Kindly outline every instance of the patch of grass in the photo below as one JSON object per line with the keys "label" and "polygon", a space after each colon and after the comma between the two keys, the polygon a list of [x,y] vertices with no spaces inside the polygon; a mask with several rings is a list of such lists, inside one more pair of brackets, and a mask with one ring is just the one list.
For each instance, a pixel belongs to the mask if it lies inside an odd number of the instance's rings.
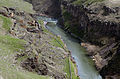
{"label": "patch of grass", "polygon": [[29,13],[34,13],[34,11],[32,6],[33,5],[29,3],[24,1],[25,0],[0,0],[0,7],[3,6],[16,8],[16,9],[21,11],[25,11]]}
{"label": "patch of grass", "polygon": [[101,2],[105,0],[88,0],[83,4],[87,5],[87,6],[92,4],[96,2]]}
{"label": "patch of grass", "polygon": [[[66,75],[67,78],[70,79],[70,67],[71,64],[71,69],[72,79],[79,79],[79,76],[78,78],[76,73],[75,75],[76,70],[75,72],[76,66],[71,60],[68,59],[70,58],[66,58],[64,70],[67,74]],[[70,65],[68,64],[70,63]]]}
{"label": "patch of grass", "polygon": [[79,79],[79,77],[78,77],[76,73],[75,75],[76,70],[75,72],[76,68],[76,66],[70,59],[71,67],[72,79]]}
{"label": "patch of grass", "polygon": [[64,44],[60,37],[56,36],[51,39],[51,44],[55,45],[53,46],[64,48]]}
{"label": "patch of grass", "polygon": [[18,51],[20,53],[21,51],[19,50],[24,50],[24,46],[26,42],[23,40],[14,38],[10,36],[6,35],[5,36],[1,35],[0,36],[0,72],[2,73],[0,73],[3,78],[6,79],[50,79],[50,77],[46,76],[41,76],[34,73],[23,70],[19,67],[19,64],[14,64],[14,60],[15,60],[14,58],[16,55]]}
{"label": "patch of grass", "polygon": [[80,5],[81,6],[82,5],[86,5],[87,6],[92,4],[96,2],[101,2],[105,0],[76,0],[78,1],[74,1],[73,4]]}
{"label": "patch of grass", "polygon": [[42,20],[38,20],[38,21],[42,28],[43,32],[47,33],[51,33],[45,28],[44,24],[44,21]]}
{"label": "patch of grass", "polygon": [[70,75],[69,62],[69,58],[66,58],[65,63],[64,71],[66,72],[66,77],[69,79],[70,79]]}
{"label": "patch of grass", "polygon": [[44,25],[44,21],[42,20],[38,20],[38,21],[41,26],[44,33],[48,33],[52,35],[53,35]]}
{"label": "patch of grass", "polygon": [[14,69],[13,69],[9,69],[5,68],[2,73],[3,78],[8,79],[50,79],[50,77],[46,76],[41,76],[31,72],[26,72],[28,71],[24,72],[21,71],[17,70],[19,71],[15,70],[14,71],[15,67],[14,67]]}
{"label": "patch of grass", "polygon": [[18,39],[14,38],[10,37],[12,36],[4,35],[5,36],[0,35],[0,43],[4,44],[4,46],[5,44],[7,48],[8,47],[10,49],[14,50],[23,49],[24,47],[23,46],[25,42],[26,41]]}
{"label": "patch of grass", "polygon": [[43,27],[44,27],[44,21],[42,20],[38,20],[39,24]]}
{"label": "patch of grass", "polygon": [[3,25],[2,26],[5,30],[9,31],[10,29],[11,24],[12,25],[11,19],[4,16],[0,15],[0,19],[3,20]]}
{"label": "patch of grass", "polygon": [[59,47],[63,48],[64,44],[60,37],[53,35],[49,30],[45,28],[42,20],[37,21],[40,23],[42,28],[43,32],[48,33],[54,36],[54,38],[53,36],[50,42],[51,44],[57,47]]}

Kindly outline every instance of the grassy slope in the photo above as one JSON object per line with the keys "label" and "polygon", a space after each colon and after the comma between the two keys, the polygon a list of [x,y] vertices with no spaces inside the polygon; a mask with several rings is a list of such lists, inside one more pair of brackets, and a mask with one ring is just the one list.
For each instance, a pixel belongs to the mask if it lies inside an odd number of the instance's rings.
{"label": "grassy slope", "polygon": [[55,36],[55,37],[51,39],[51,43],[55,46],[58,47],[65,48],[63,47],[64,45],[64,44],[61,39],[60,37]]}
{"label": "grassy slope", "polygon": [[[66,60],[65,60],[65,67],[64,67],[64,70],[66,72],[66,77],[67,77],[67,79],[70,79],[70,68],[69,67],[70,67],[69,65],[69,62],[71,64],[71,73],[72,73],[72,79],[80,79],[77,77],[77,74],[75,74],[76,71],[75,70],[77,66],[71,60],[69,60],[69,58],[66,58]],[[64,47],[64,44],[60,37],[57,36],[55,36],[51,38],[51,42],[50,42],[53,45],[57,47],[63,48]],[[45,33],[53,34],[50,31],[43,27],[42,25],[42,28]],[[39,20],[39,22],[40,24],[43,25],[43,21]],[[67,52],[68,50],[66,50]],[[66,48],[67,49],[67,48]]]}
{"label": "grassy slope", "polygon": [[[42,27],[43,31],[46,33],[52,34],[54,36],[51,40],[50,38],[51,42],[50,43],[55,46],[58,47],[59,47],[63,48],[64,44],[60,37],[54,35],[49,31],[45,28],[44,27],[44,26],[42,26]],[[43,25],[43,23],[43,21],[39,20],[39,23],[42,25]]]}
{"label": "grassy slope", "polygon": [[86,5],[87,6],[93,3],[98,2],[105,1],[103,0],[77,0],[73,2],[73,4],[80,5]]}
{"label": "grassy slope", "polygon": [[[18,64],[14,64],[14,57],[16,54],[20,49],[23,50],[24,50],[23,44],[24,46],[25,42],[26,41],[18,39],[11,37],[7,35],[1,35],[0,33],[0,70],[1,74],[0,72],[0,77],[2,76],[3,78],[8,79],[49,79],[51,78],[46,76],[42,76],[32,73],[33,72],[29,72],[22,70],[19,66],[19,62]],[[32,6],[26,2],[25,2],[22,0],[0,0],[0,8],[1,6],[14,7],[21,11],[26,11],[30,13],[31,13],[35,12],[32,10]],[[11,25],[12,25],[11,19],[3,16],[1,14],[0,17],[0,21],[2,20],[3,22],[2,27],[5,28],[3,29],[8,31],[9,30]],[[56,38],[51,39],[51,43],[56,46],[59,47],[61,47],[56,40],[56,39],[64,46],[62,41],[61,41],[59,37],[54,37]],[[69,72],[68,66],[69,68],[69,63],[70,62],[66,61],[66,68],[65,66],[66,70],[65,68],[66,73],[67,73],[69,74],[68,70]],[[78,78],[74,78],[77,77],[73,75],[74,79],[76,79]],[[45,32],[49,32],[48,31],[44,29]],[[73,65],[72,68],[71,66],[72,70],[74,70],[73,68]],[[74,72],[74,71],[73,72],[74,75]]]}
{"label": "grassy slope", "polygon": [[50,79],[47,77],[40,76],[30,72],[23,72],[23,71],[22,69],[18,69],[20,68],[16,65],[14,65],[13,59],[17,52],[15,51],[19,51],[21,49],[23,50],[24,49],[23,46],[25,43],[25,41],[23,40],[18,39],[14,38],[11,37],[6,35],[2,36],[0,34],[0,71],[3,73],[1,74],[3,78],[10,79],[14,79],[12,78],[17,79]]}
{"label": "grassy slope", "polygon": [[70,68],[69,63],[71,65],[71,69],[72,79],[79,79],[79,76],[78,78],[76,73],[75,75],[76,70],[75,72],[76,68],[76,65],[68,58],[66,58],[66,62],[65,67],[64,69],[67,74],[68,75],[66,75],[68,79],[70,79],[70,70],[69,66]]}
{"label": "grassy slope", "polygon": [[[25,71],[21,69],[19,69],[19,64],[15,64],[14,66],[14,58],[17,52],[21,52],[18,50],[24,50],[24,46],[25,42],[24,40],[17,39],[7,35],[1,35],[0,33],[0,72],[1,72],[0,76],[1,76],[6,79],[51,79],[48,77],[42,76],[35,74],[34,73]],[[5,17],[1,15],[0,16],[0,21],[4,20],[3,21],[2,27],[6,30],[7,30],[9,29],[12,22],[11,22],[10,18]],[[8,24],[9,23],[11,24]]]}
{"label": "grassy slope", "polygon": [[10,25],[11,27],[12,23],[10,19],[10,18],[5,17],[1,15],[0,14],[0,19],[3,20],[3,28],[8,31],[10,30]]}
{"label": "grassy slope", "polygon": [[[18,50],[24,50],[24,47],[23,47],[25,43],[25,41],[23,40],[17,39],[7,35],[0,34],[0,78],[3,77],[5,79],[51,79],[50,77],[46,76],[42,76],[32,73],[33,72],[28,72],[19,67],[19,64],[14,64],[14,58],[17,52],[21,52]],[[25,11],[30,13],[34,13],[34,11],[32,9],[32,5],[28,3],[23,1],[24,0],[0,0],[0,7],[4,6],[11,7],[15,8],[20,11]],[[0,30],[1,32],[5,31],[9,31],[10,27],[12,24],[11,19],[3,16],[1,14],[0,17],[0,21],[1,25],[0,26]]]}
{"label": "grassy slope", "polygon": [[0,0],[0,7],[3,6],[16,8],[17,10],[24,11],[30,13],[34,13],[34,10],[31,8],[33,8],[32,5],[27,2],[26,2],[22,0]]}

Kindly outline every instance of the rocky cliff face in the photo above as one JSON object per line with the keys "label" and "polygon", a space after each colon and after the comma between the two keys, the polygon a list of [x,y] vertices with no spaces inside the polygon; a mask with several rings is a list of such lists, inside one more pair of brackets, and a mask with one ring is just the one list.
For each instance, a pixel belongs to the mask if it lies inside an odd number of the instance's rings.
{"label": "rocky cliff face", "polygon": [[[46,29],[44,21],[38,19],[33,17],[34,15],[34,10],[32,10],[32,5],[28,4],[28,3],[21,0],[10,0],[8,1],[0,0],[0,3],[3,3],[2,5],[0,4],[0,79],[19,79],[17,78],[24,79],[70,79],[70,78],[73,74],[74,78],[80,79],[79,78],[75,71],[71,71],[72,68],[76,68],[72,61],[70,59],[70,54],[64,45],[64,44],[60,37],[53,34]],[[16,2],[21,5],[17,5],[17,7],[16,9],[16,5],[14,5]],[[11,7],[8,3],[12,4]],[[72,72],[72,75],[68,75],[71,73]],[[3,4],[7,4],[5,5],[3,7]],[[22,9],[24,8],[23,7],[28,7],[26,8]],[[23,6],[22,7],[18,7],[21,6]],[[28,10],[27,12],[25,11]]]}
{"label": "rocky cliff face", "polygon": [[79,37],[80,37],[91,44],[98,46],[97,50],[91,52],[90,54],[95,62],[97,68],[100,72],[103,77],[107,79],[118,79],[120,78],[116,76],[119,76],[120,67],[119,63],[114,63],[119,61],[119,52],[120,54],[119,47],[120,29],[120,7],[119,3],[120,4],[119,0],[117,1],[112,0],[110,1],[97,2],[86,6],[82,5],[78,5],[73,4],[73,2],[66,1],[62,1],[62,11],[64,26],[63,28],[67,31],[76,35]]}
{"label": "rocky cliff face", "polygon": [[[55,36],[49,32],[45,32],[46,29],[43,27],[45,27],[43,21],[38,22],[38,20],[30,16],[33,15],[22,11],[19,11],[13,8],[5,7],[0,7],[0,23],[2,23],[0,29],[0,45],[4,45],[9,48],[6,49],[0,47],[1,48],[0,53],[1,54],[0,59],[0,67],[1,71],[0,69],[1,72],[5,71],[2,74],[3,78],[9,79],[10,78],[15,79],[19,77],[19,74],[23,73],[22,70],[24,70],[26,75],[28,74],[28,71],[30,72],[38,73],[36,75],[40,77],[38,78],[49,79],[53,79],[53,77],[56,79],[68,79],[65,74],[65,71],[64,73],[66,59],[65,59],[68,55],[68,54],[64,49],[59,46],[53,45],[52,41],[54,42],[55,39],[59,39],[60,42],[60,40],[61,39],[56,36]],[[16,73],[16,69],[11,68],[7,68],[10,66],[8,64],[13,65],[14,63],[14,67],[17,68],[18,68],[17,73],[18,74],[11,73],[10,76],[8,75],[7,74],[5,78],[4,76],[5,74],[10,72],[2,70],[5,66],[6,68],[4,69],[11,69],[11,71],[15,71]],[[1,59],[7,56],[5,54],[8,54],[6,59],[5,60]],[[23,44],[22,43],[22,42],[26,43],[21,47],[19,45]],[[27,77],[22,74],[22,78],[27,78]],[[20,70],[18,67],[18,66],[22,67]],[[15,76],[17,77],[12,76],[13,74],[18,76]],[[10,23],[7,19],[6,21],[7,17],[10,21]],[[13,49],[17,49],[15,51],[11,50]],[[9,55],[9,52],[13,53]],[[42,75],[45,77],[40,76],[38,75]],[[35,79],[34,75],[32,78]],[[10,47],[14,46],[15,47],[11,48]],[[4,65],[2,64],[5,62],[6,62]],[[12,57],[12,59],[10,58],[8,57]],[[6,28],[8,30],[5,30]],[[9,50],[8,53],[7,50],[8,50]],[[3,55],[3,52],[5,53]],[[10,60],[9,61],[9,62],[6,61]],[[36,79],[38,79],[37,76]],[[6,24],[9,23],[11,24]],[[5,39],[6,36],[6,41]],[[2,16],[2,20],[1,18]],[[5,50],[3,51],[1,50]],[[25,70],[29,70],[27,71]],[[32,73],[31,75],[33,75]],[[5,23],[6,22],[8,23]],[[4,28],[5,26],[5,29]],[[49,39],[51,40],[48,40]],[[12,41],[14,42],[11,42]],[[20,41],[20,44],[19,43]],[[58,70],[59,69],[61,70]],[[47,77],[48,76],[50,77]]]}
{"label": "rocky cliff face", "polygon": [[[93,0],[93,2],[88,0],[84,1],[85,0],[59,0],[25,0],[33,4],[35,10],[39,13],[44,13],[51,16],[56,17],[60,17],[62,13],[62,18],[60,18],[60,20],[64,25],[63,29],[69,33],[75,36],[77,36],[81,38],[87,42],[89,42],[90,46],[85,44],[82,46],[91,47],[92,47],[91,44],[94,45],[94,49],[96,45],[96,50],[93,51],[89,50],[90,51],[89,55],[92,57],[95,62],[97,68],[100,72],[103,77],[107,79],[119,79],[120,67],[119,63],[116,62],[120,62],[119,61],[120,45],[119,47],[120,35],[120,1],[118,0],[105,0],[107,1],[101,0]],[[101,1],[103,2],[98,2]],[[61,1],[61,6],[60,4]],[[76,2],[77,1],[79,2]]]}
{"label": "rocky cliff face", "polygon": [[116,52],[117,52],[111,60],[112,61],[109,61],[108,65],[104,66],[100,72],[102,76],[103,75],[104,78],[109,79],[119,79],[120,77],[120,61],[119,63],[120,59],[120,45],[117,46],[119,46]]}
{"label": "rocky cliff face", "polygon": [[60,0],[24,0],[29,2],[33,5],[33,9],[38,13],[41,14],[42,13],[50,16],[51,17],[56,18],[60,17],[61,12],[60,7]]}

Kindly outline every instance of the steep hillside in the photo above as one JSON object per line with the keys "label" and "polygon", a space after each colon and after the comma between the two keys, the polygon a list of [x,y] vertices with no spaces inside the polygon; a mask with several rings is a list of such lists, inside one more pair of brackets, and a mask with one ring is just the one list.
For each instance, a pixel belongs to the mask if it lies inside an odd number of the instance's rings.
{"label": "steep hillside", "polygon": [[29,4],[29,3],[22,0],[0,0],[0,7],[4,6],[16,9],[22,11],[24,11],[30,13],[34,13],[35,11],[34,12],[32,4]]}
{"label": "steep hillside", "polygon": [[[70,59],[71,58],[69,53],[68,52],[67,48],[64,47],[64,44],[60,37],[53,34],[46,29],[43,21],[41,20],[37,21],[37,19],[35,18],[33,18],[35,12],[32,8],[32,5],[22,0],[0,0],[0,79],[68,79],[71,77],[80,79],[79,78],[76,73],[75,75],[74,67],[76,70],[76,67]],[[74,71],[70,71],[71,68]],[[70,74],[71,72],[72,74],[72,75]]]}
{"label": "steep hillside", "polygon": [[[11,32],[11,29],[14,24],[15,19],[13,19],[13,17],[8,16],[9,12],[7,12],[7,8],[8,6],[14,8],[19,5],[14,6],[12,5],[15,5],[15,2],[11,0],[12,1],[7,1],[1,0],[0,3],[0,79],[40,79],[38,78],[45,79],[50,79],[50,77],[40,76],[34,73],[30,72],[29,72],[25,70],[21,67],[20,66],[20,62],[17,62],[16,57],[16,55],[22,53],[25,49],[26,43],[28,42],[24,41],[26,40],[20,39],[17,37],[13,35],[16,33]],[[26,6],[27,5],[29,8],[27,8],[29,12],[30,9],[33,11],[31,8],[32,6],[30,4],[24,4],[24,2],[22,1],[20,2]],[[21,7],[16,8],[19,10],[27,10]],[[20,1],[16,2],[19,3],[19,2]],[[4,6],[5,5],[6,3],[6,6]],[[3,5],[4,7],[3,9]]]}
{"label": "steep hillside", "polygon": [[43,21],[37,21],[37,19],[33,17],[36,12],[40,15],[47,15],[54,18],[59,18],[59,23],[64,25],[62,28],[71,35],[80,39],[82,43],[80,44],[89,50],[88,51],[87,56],[91,57],[95,63],[95,65],[98,70],[104,79],[120,79],[120,66],[119,62],[120,58],[120,22],[120,0],[23,0],[0,0],[0,78],[5,79],[9,79],[7,78],[14,79],[49,79],[53,78],[58,79],[70,79],[71,76],[74,79],[78,78],[74,71],[75,66],[70,59],[70,55],[64,46],[64,44],[60,37],[54,35],[46,29]]}

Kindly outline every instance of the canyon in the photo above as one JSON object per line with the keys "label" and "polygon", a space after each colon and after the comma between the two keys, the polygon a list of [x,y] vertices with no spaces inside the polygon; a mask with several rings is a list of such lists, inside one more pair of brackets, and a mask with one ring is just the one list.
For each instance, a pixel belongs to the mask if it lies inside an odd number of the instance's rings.
{"label": "canyon", "polygon": [[[60,15],[58,18],[59,20],[59,24],[64,25],[62,28],[71,35],[76,36],[81,39],[82,45],[84,47],[88,49],[89,49],[87,55],[89,55],[94,61],[97,69],[103,77],[103,78],[108,79],[119,79],[120,75],[120,62],[119,64],[120,57],[119,59],[120,51],[119,49],[120,47],[119,43],[120,44],[119,40],[120,36],[120,1],[118,0],[92,0],[94,1],[86,0],[87,1],[81,0],[58,0],[58,4],[60,4],[55,8],[48,5],[48,7],[52,7],[50,8],[54,10],[54,13]],[[89,48],[93,46],[93,45],[96,50],[93,50]],[[50,4],[55,2],[54,0],[50,0]],[[44,1],[40,1],[38,2],[43,3],[47,0],[42,0]],[[59,9],[61,13],[56,13],[58,12]],[[46,11],[49,11],[49,9],[46,9]],[[30,2],[33,4],[34,4],[34,2]],[[51,14],[46,14],[49,15],[51,16]],[[52,17],[55,17],[56,15],[55,16],[53,15]],[[58,10],[56,10],[57,8]],[[33,6],[34,8],[34,5]]]}
{"label": "canyon", "polygon": [[22,0],[0,0],[0,79],[68,79],[72,78],[79,79],[79,77],[77,73],[77,69],[75,64],[72,60],[70,53],[66,47],[60,36],[55,35],[45,28],[46,24],[47,23],[42,20],[38,20],[36,17],[36,13],[33,9],[33,6],[29,3]]}
{"label": "canyon", "polygon": [[[75,45],[81,48],[79,45],[85,48],[87,52],[84,52],[87,57],[92,59],[94,63],[96,70],[99,72],[103,79],[120,79],[120,0],[5,0],[7,1],[1,0],[0,3],[0,79],[79,79],[76,63],[72,57],[70,52],[73,51],[73,52],[78,50],[72,49],[72,45],[69,47],[68,41],[71,42],[70,38],[67,39],[68,49],[66,46],[61,38],[62,37],[68,37],[66,36],[62,36],[56,35],[50,32],[49,29],[46,29],[46,21],[40,20],[37,18],[41,16],[46,17],[57,19],[59,27],[63,29],[66,35],[68,34],[72,37],[80,41],[76,43],[69,43],[74,45]],[[68,48],[71,47],[71,51]],[[82,52],[81,56],[84,54]]]}

